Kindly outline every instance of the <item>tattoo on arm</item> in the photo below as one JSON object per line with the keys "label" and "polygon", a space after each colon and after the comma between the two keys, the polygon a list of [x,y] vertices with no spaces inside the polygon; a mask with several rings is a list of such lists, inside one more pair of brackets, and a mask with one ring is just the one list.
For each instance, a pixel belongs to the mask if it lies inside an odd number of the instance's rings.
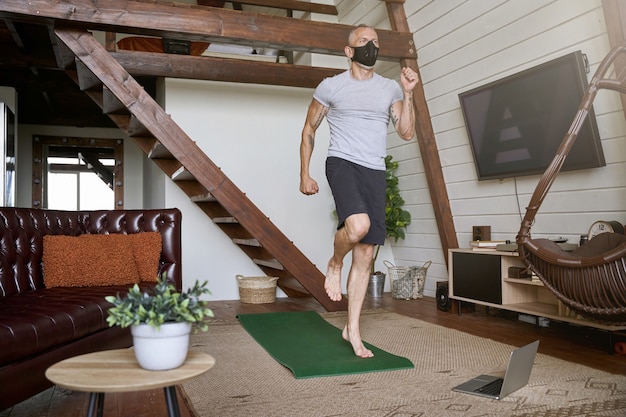
{"label": "tattoo on arm", "polygon": [[397,128],[399,119],[393,108],[393,106],[390,110],[390,114],[393,125]]}
{"label": "tattoo on arm", "polygon": [[413,106],[411,101],[411,95],[405,99],[398,114],[397,107],[390,107],[390,117],[396,130],[401,136],[408,135],[413,128],[415,121],[415,115]]}
{"label": "tattoo on arm", "polygon": [[326,107],[321,107],[320,110],[317,115],[316,119],[313,124],[313,128],[316,130],[319,126],[326,115],[328,111],[328,108]]}

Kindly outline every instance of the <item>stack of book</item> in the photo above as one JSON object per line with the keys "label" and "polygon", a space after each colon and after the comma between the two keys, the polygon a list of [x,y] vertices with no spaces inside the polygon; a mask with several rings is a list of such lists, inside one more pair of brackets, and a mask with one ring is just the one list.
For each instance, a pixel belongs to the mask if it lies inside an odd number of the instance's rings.
{"label": "stack of book", "polygon": [[506,244],[506,241],[499,241],[501,240],[496,241],[488,240],[490,241],[484,240],[485,241],[478,240],[470,241],[470,248],[475,251],[496,251],[498,245]]}

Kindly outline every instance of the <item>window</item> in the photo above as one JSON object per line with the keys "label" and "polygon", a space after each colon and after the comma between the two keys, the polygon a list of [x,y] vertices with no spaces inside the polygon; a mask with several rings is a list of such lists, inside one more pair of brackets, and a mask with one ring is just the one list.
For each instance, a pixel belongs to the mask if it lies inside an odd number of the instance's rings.
{"label": "window", "polygon": [[33,167],[32,206],[36,208],[67,210],[122,209],[124,204],[123,197],[123,141],[119,139],[105,139],[35,136],[33,140]]}

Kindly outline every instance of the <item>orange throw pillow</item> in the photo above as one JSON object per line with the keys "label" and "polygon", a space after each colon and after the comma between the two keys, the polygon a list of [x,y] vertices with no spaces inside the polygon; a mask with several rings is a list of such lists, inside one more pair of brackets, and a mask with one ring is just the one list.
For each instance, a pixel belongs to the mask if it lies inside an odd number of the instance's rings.
{"label": "orange throw pillow", "polygon": [[97,235],[87,234],[76,237],[60,235],[48,235],[43,237],[43,256],[44,286],[49,287],[78,287],[134,284],[145,278],[148,281],[155,281],[161,252],[161,235],[157,231],[127,235],[121,234]]}
{"label": "orange throw pillow", "polygon": [[140,281],[149,282],[156,282],[162,250],[162,235],[158,232],[143,232],[139,233],[127,235],[131,240],[133,247],[133,253],[139,275]]}

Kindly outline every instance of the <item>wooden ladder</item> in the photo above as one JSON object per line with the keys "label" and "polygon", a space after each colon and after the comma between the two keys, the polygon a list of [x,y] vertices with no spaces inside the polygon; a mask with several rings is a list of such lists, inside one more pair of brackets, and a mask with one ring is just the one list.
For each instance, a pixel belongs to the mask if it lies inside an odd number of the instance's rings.
{"label": "wooden ladder", "polygon": [[51,35],[55,50],[57,62],[79,86],[81,90],[88,94],[117,125],[133,139],[155,164],[175,182],[204,213],[268,275],[279,277],[278,286],[290,297],[312,296],[328,311],[347,310],[347,302],[345,297],[339,302],[330,301],[323,287],[324,275],[246,196],[208,157],[110,53],[89,33],[83,30],[55,28]]}

